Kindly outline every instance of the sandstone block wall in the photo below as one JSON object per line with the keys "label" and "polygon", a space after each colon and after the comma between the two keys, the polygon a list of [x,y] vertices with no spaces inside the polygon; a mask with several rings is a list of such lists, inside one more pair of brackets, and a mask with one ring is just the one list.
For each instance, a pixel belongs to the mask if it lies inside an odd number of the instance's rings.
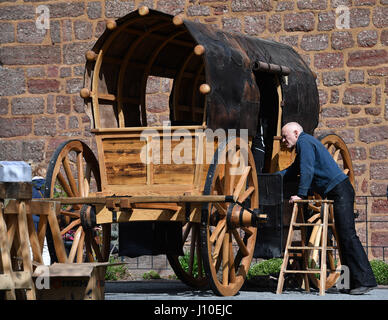
{"label": "sandstone block wall", "polygon": [[[84,53],[91,47],[105,29],[105,20],[119,18],[143,5],[175,15],[182,14],[189,19],[216,26],[221,29],[274,40],[288,44],[301,54],[310,67],[317,75],[321,108],[320,122],[315,135],[333,132],[339,134],[345,141],[350,149],[356,175],[356,195],[385,195],[388,180],[388,0],[144,0],[96,0],[92,1],[32,0],[0,0],[0,160],[22,160],[32,162],[48,162],[56,147],[63,141],[75,138],[81,139],[94,148],[94,140],[90,132],[90,119],[85,115],[79,91],[82,87],[85,59]],[[165,94],[169,92],[169,84],[155,80],[150,82],[149,94],[155,96],[150,102],[153,123],[159,123],[166,118],[165,109],[160,109],[158,101],[166,101]],[[373,232],[364,231],[366,237],[387,244],[388,230],[380,223]],[[371,207],[370,212],[377,219],[387,219],[388,211],[386,202]],[[37,8],[42,5],[49,9],[49,29],[39,29],[36,23],[43,15]]]}

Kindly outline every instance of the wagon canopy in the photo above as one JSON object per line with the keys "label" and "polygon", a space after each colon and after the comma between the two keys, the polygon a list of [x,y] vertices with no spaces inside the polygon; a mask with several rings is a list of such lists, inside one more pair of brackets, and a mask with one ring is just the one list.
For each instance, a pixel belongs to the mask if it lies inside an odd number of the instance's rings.
{"label": "wagon canopy", "polygon": [[[147,79],[151,76],[173,79],[172,89],[169,100],[164,102],[169,106],[169,116],[172,124],[205,124],[212,129],[248,129],[250,135],[255,135],[259,124],[260,90],[256,79],[264,72],[274,74],[281,86],[282,112],[282,122],[297,121],[302,124],[306,132],[312,133],[318,123],[319,106],[318,95],[314,76],[300,56],[289,46],[271,41],[223,31],[215,29],[210,26],[186,20],[177,23],[173,16],[153,10],[147,10],[145,14],[138,10],[110,23],[87,56],[84,90],[81,94],[86,100],[88,113],[93,121],[93,128],[110,128],[147,126]],[[205,82],[212,89],[205,96],[199,92],[199,86]],[[193,49],[198,45],[202,45],[205,50],[200,54]],[[274,103],[274,109],[278,109],[278,103]],[[161,111],[167,106],[159,106]],[[159,108],[154,105],[154,110]]]}

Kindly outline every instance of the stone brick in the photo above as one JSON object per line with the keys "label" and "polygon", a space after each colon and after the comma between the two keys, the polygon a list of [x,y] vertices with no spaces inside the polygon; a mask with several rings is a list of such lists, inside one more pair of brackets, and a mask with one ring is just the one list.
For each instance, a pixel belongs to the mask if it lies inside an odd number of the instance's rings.
{"label": "stone brick", "polygon": [[297,3],[297,7],[301,10],[309,9],[310,10],[325,10],[327,7],[327,0],[298,0]]}
{"label": "stone brick", "polygon": [[332,120],[327,120],[325,123],[328,128],[342,128],[346,126],[346,120],[341,120],[336,119]]}
{"label": "stone brick", "polygon": [[[388,200],[384,199],[377,199],[372,202],[371,214],[388,214]],[[373,220],[375,220],[374,218]]]}
{"label": "stone brick", "polygon": [[328,35],[326,34],[317,34],[315,35],[303,35],[300,46],[303,50],[310,51],[314,51],[323,50],[327,48],[328,46]]}
{"label": "stone brick", "polygon": [[216,15],[221,15],[225,14],[229,12],[229,9],[227,5],[223,5],[222,4],[218,5],[214,5],[210,6],[213,8],[213,14]]}
{"label": "stone brick", "polygon": [[364,147],[356,146],[354,147],[350,147],[349,149],[350,155],[352,160],[365,160],[367,159],[367,155],[366,150]]}
{"label": "stone brick", "polygon": [[22,161],[22,153],[23,155],[22,148],[22,141],[18,140],[0,140],[0,151],[1,149],[0,156],[0,161]]}
{"label": "stone brick", "polygon": [[176,15],[184,12],[186,1],[184,0],[159,0],[157,3],[157,10],[173,15]]}
{"label": "stone brick", "polygon": [[380,160],[387,159],[388,157],[388,146],[384,144],[382,145],[378,145],[370,148],[369,152],[370,154],[370,158],[376,160]]}
{"label": "stone brick", "polygon": [[331,45],[333,49],[338,50],[342,50],[348,48],[350,48],[354,46],[354,41],[351,33],[347,31],[339,31],[337,32],[333,32],[331,39]]}
{"label": "stone brick", "polygon": [[46,29],[37,29],[36,26],[35,22],[20,22],[17,26],[17,41],[21,43],[29,43],[38,44],[42,43],[46,35],[47,31]]}
{"label": "stone brick", "polygon": [[277,14],[271,16],[268,21],[268,29],[271,33],[275,33],[280,32],[282,28],[281,17],[281,16]]}
{"label": "stone brick", "polygon": [[25,97],[23,98],[15,98],[11,100],[11,106],[12,114],[17,115],[43,114],[44,110],[45,102],[43,98],[41,97]]}
{"label": "stone brick", "polygon": [[350,70],[349,73],[349,82],[353,84],[357,84],[364,83],[364,71],[362,70]]}
{"label": "stone brick", "polygon": [[[63,20],[62,23],[62,38],[64,42],[72,41],[73,39],[73,24],[71,20]],[[106,24],[104,20],[104,23],[104,31]]]}
{"label": "stone brick", "polygon": [[388,44],[388,30],[386,29],[384,30],[382,30],[380,39],[381,43],[382,44],[387,46]]}
{"label": "stone brick", "polygon": [[245,32],[249,35],[258,35],[265,31],[266,27],[266,15],[259,15],[255,16],[245,16],[244,20],[245,24]]}
{"label": "stone brick", "polygon": [[78,40],[87,40],[92,38],[93,34],[93,32],[92,23],[82,20],[77,20],[75,21],[74,22],[74,29],[75,39]]}
{"label": "stone brick", "polygon": [[348,59],[347,62],[347,66],[351,67],[372,66],[376,66],[382,64],[388,63],[388,54],[386,50],[382,49],[377,49],[375,50],[368,50],[356,51],[349,53]]}
{"label": "stone brick", "polygon": [[13,24],[9,23],[0,23],[0,44],[6,43],[10,43],[15,41],[15,33]]}
{"label": "stone brick", "polygon": [[35,17],[35,7],[31,5],[15,5],[13,6],[2,6],[0,12],[0,20],[23,20],[34,19]]}
{"label": "stone brick", "polygon": [[44,160],[45,150],[45,144],[44,140],[25,140],[27,141],[22,141],[22,160],[27,161],[40,162]]}
{"label": "stone brick", "polygon": [[321,115],[322,113],[322,117],[327,118],[341,118],[349,116],[349,113],[347,108],[345,107],[341,107],[333,106],[335,107],[330,107],[322,108]]}
{"label": "stone brick", "polygon": [[372,99],[372,89],[370,88],[357,87],[353,87],[351,88],[347,88],[344,93],[344,96],[342,101],[344,104],[357,105],[365,105],[371,103]]}
{"label": "stone brick", "polygon": [[337,8],[339,6],[345,6],[350,7],[352,4],[352,0],[330,0],[331,4],[332,9],[333,8]]}
{"label": "stone brick", "polygon": [[372,47],[377,44],[378,38],[378,34],[376,30],[365,30],[363,31],[362,31],[358,34],[357,39],[359,46],[364,47]]}
{"label": "stone brick", "polygon": [[240,19],[236,18],[223,18],[222,21],[222,27],[223,29],[228,31],[229,32],[235,32],[237,33],[241,31],[241,23]]}
{"label": "stone brick", "polygon": [[72,43],[63,45],[63,60],[65,64],[83,64],[86,62],[85,53],[93,47],[93,43],[91,42],[82,42],[80,43]]}
{"label": "stone brick", "polygon": [[350,9],[350,27],[353,28],[365,27],[369,25],[370,23],[370,9],[360,8],[352,8],[354,9]]}
{"label": "stone brick", "polygon": [[58,66],[52,65],[51,65],[47,67],[47,77],[53,78],[57,78],[59,73]]}
{"label": "stone brick", "polygon": [[46,77],[46,72],[44,67],[31,67],[26,69],[26,74],[28,78],[42,78]]}
{"label": "stone brick", "polygon": [[377,116],[381,114],[381,108],[379,107],[365,107],[365,113],[368,115]]}
{"label": "stone brick", "polygon": [[116,18],[121,17],[127,14],[135,9],[135,1],[131,0],[114,0],[112,1],[105,1],[105,13],[106,17],[112,18]]}
{"label": "stone brick", "polygon": [[0,98],[0,115],[3,115],[7,114],[9,109],[8,104],[8,99],[4,98]]}
{"label": "stone brick", "polygon": [[386,190],[387,186],[386,183],[380,184],[382,183],[378,183],[371,181],[370,184],[370,191],[371,195],[378,196],[382,196],[386,194]]}
{"label": "stone brick", "polygon": [[50,11],[50,17],[51,19],[55,18],[72,17],[77,17],[83,15],[84,15],[85,9],[85,5],[84,1],[77,2],[75,1],[66,1],[68,2],[63,2],[51,4],[47,4],[48,7]]}
{"label": "stone brick", "polygon": [[146,100],[147,110],[148,112],[159,113],[164,112],[168,110],[168,95],[164,94],[153,94],[147,96],[147,102]]}
{"label": "stone brick", "polygon": [[62,35],[61,22],[55,20],[50,22],[50,35],[52,44],[56,44],[61,43],[62,39]]}
{"label": "stone brick", "polygon": [[293,32],[296,31],[311,31],[314,29],[315,19],[314,14],[311,12],[302,12],[298,13],[288,13],[284,15],[284,27],[285,31]]}
{"label": "stone brick", "polygon": [[360,128],[359,131],[359,140],[362,142],[369,143],[383,141],[387,139],[388,139],[388,125],[383,125],[385,126],[379,126],[367,128]]}
{"label": "stone brick", "polygon": [[231,3],[231,8],[233,12],[246,12],[265,11],[269,11],[272,9],[272,5],[270,0],[232,0]]}
{"label": "stone brick", "polygon": [[62,96],[60,95],[56,97],[56,113],[60,113],[69,114],[71,111],[71,100],[70,96]]}
{"label": "stone brick", "polygon": [[190,16],[209,16],[210,14],[210,8],[209,6],[199,5],[192,5],[187,8],[187,15]]}
{"label": "stone brick", "polygon": [[355,177],[356,176],[361,176],[366,173],[367,169],[367,168],[366,164],[353,163],[353,168]]}
{"label": "stone brick", "polygon": [[0,47],[0,61],[5,65],[28,65],[57,64],[61,64],[61,52],[60,46],[54,45],[55,46],[49,45],[37,45],[35,46],[4,46]]}
{"label": "stone brick", "polygon": [[[0,66],[0,96],[10,96],[15,95],[22,94],[26,91],[25,84],[25,80],[24,71],[21,69],[12,69],[4,68]],[[1,57],[0,60],[1,62]]]}
{"label": "stone brick", "polygon": [[344,58],[343,53],[316,53],[314,56],[314,66],[319,69],[324,69],[339,68],[343,67],[344,62]]}
{"label": "stone brick", "polygon": [[342,71],[337,71],[323,72],[322,75],[323,84],[326,86],[337,86],[342,84],[346,82],[345,71],[341,70]]}
{"label": "stone brick", "polygon": [[373,180],[388,180],[388,163],[384,162],[380,162],[382,163],[371,163],[370,166],[370,179]]}
{"label": "stone brick", "polygon": [[73,97],[72,95],[72,100],[73,110],[78,113],[84,113],[85,111],[85,102],[83,98],[82,98],[78,95],[74,95]]}
{"label": "stone brick", "polygon": [[68,128],[71,129],[78,129],[79,127],[79,122],[77,117],[75,116],[71,116],[70,118],[69,116]]}
{"label": "stone brick", "polygon": [[336,89],[332,90],[331,89],[330,102],[331,103],[335,104],[339,102],[339,95],[340,95],[338,90]]}
{"label": "stone brick", "polygon": [[327,103],[328,99],[328,93],[326,91],[319,89],[318,88],[318,92],[319,102],[320,106],[325,105]]}
{"label": "stone brick", "polygon": [[374,5],[376,4],[376,0],[354,0],[353,5],[358,6],[365,6]]}
{"label": "stone brick", "polygon": [[280,36],[278,41],[281,43],[296,47],[298,46],[298,36],[294,35],[295,36]]}
{"label": "stone brick", "polygon": [[388,67],[379,67],[381,68],[372,69],[368,69],[367,72],[369,76],[379,76],[383,77],[388,76]]}
{"label": "stone brick", "polygon": [[31,79],[27,81],[28,91],[31,93],[38,94],[42,94],[52,92],[59,92],[60,88],[60,83],[58,80],[54,79]]}
{"label": "stone brick", "polygon": [[277,1],[276,6],[276,11],[290,11],[294,10],[294,1]]}
{"label": "stone brick", "polygon": [[379,28],[387,28],[388,26],[388,18],[387,20],[388,12],[388,7],[382,7],[378,6],[373,9],[373,19],[372,17],[373,23],[374,25]]}
{"label": "stone brick", "polygon": [[67,80],[66,81],[66,93],[71,94],[75,93],[79,93],[83,86],[83,79],[81,78],[72,78]]}
{"label": "stone brick", "polygon": [[101,18],[102,12],[101,2],[95,1],[93,2],[88,2],[87,5],[87,14],[90,19],[96,19]]}
{"label": "stone brick", "polygon": [[55,118],[48,117],[40,117],[34,120],[34,134],[37,136],[50,136],[54,137],[57,133],[56,126],[57,119],[54,117]]}
{"label": "stone brick", "polygon": [[348,122],[349,126],[353,127],[357,127],[364,126],[370,123],[370,120],[367,118],[352,118],[348,120]]}
{"label": "stone brick", "polygon": [[24,117],[6,118],[0,117],[0,137],[8,138],[9,137],[25,136],[29,135],[32,131],[32,121],[30,117]]}
{"label": "stone brick", "polygon": [[328,12],[322,12],[318,13],[318,31],[328,31],[333,30],[336,26],[336,15],[334,11],[330,11]]}

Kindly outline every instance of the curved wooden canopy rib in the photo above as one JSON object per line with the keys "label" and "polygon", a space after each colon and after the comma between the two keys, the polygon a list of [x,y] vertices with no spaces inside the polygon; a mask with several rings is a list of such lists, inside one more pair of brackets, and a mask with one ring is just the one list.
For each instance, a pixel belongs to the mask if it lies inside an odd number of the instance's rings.
{"label": "curved wooden canopy rib", "polygon": [[[183,24],[175,24],[173,19],[167,15],[154,14],[142,7],[138,10],[140,16],[137,17],[132,13],[126,22],[126,17],[117,20],[114,28],[109,28],[107,23],[107,31],[101,37],[93,50],[89,50],[85,55],[91,67],[90,81],[91,85],[90,89],[86,87],[82,89],[81,96],[92,104],[89,107],[94,117],[94,128],[98,129],[104,127],[105,116],[101,104],[101,100],[107,101],[116,118],[117,125],[120,129],[125,127],[128,116],[125,111],[124,104],[140,105],[141,111],[141,126],[147,126],[146,108],[146,88],[148,76],[155,72],[160,72],[160,66],[153,66],[162,50],[171,44],[180,48],[189,48],[193,49],[198,45],[192,37],[176,39],[189,31],[181,26]],[[175,77],[176,84],[180,86],[180,80],[188,74],[192,75],[193,79],[197,77],[197,72],[185,70],[189,65],[190,57],[183,65],[175,63],[174,69],[165,70],[171,77]],[[100,92],[102,87],[106,87],[108,91],[108,83],[99,83],[105,80],[104,66],[117,65],[117,83],[110,88],[115,92]],[[135,80],[140,86],[136,94],[129,97],[124,95],[128,90],[128,77],[132,75],[129,68],[143,68],[141,78],[138,71]],[[135,51],[147,47],[151,42],[153,47],[152,53],[146,61],[141,61],[142,56]],[[128,49],[121,42],[121,33],[138,37],[130,40]],[[203,107],[198,109],[193,106],[188,106],[193,110],[203,110]],[[179,56],[185,55],[187,60],[186,52],[181,50]],[[172,101],[178,104],[179,95]],[[115,72],[113,66],[110,73]],[[196,102],[204,103],[200,99]],[[188,86],[193,86],[192,81]],[[176,74],[180,75],[177,80]],[[205,69],[200,66],[201,71]],[[113,48],[118,48],[119,52]],[[192,52],[188,55],[193,56]],[[164,69],[168,68],[163,65]]]}

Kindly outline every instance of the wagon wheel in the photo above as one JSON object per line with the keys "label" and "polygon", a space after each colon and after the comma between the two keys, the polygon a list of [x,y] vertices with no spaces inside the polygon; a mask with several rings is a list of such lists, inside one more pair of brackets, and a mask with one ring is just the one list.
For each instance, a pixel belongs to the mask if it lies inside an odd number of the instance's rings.
{"label": "wagon wheel", "polygon": [[[319,139],[329,152],[338,165],[349,178],[350,182],[354,187],[354,173],[351,159],[349,151],[344,141],[338,136],[334,134],[329,134],[319,137]],[[341,253],[337,241],[336,242],[337,237],[334,228],[332,232],[328,234],[328,246],[332,246],[336,244],[339,258],[336,265],[334,254],[331,250],[327,251],[327,255],[328,273],[325,287],[328,289],[334,285],[340,275],[340,271],[335,271],[340,269],[341,262],[340,261],[340,255]],[[322,226],[319,225],[322,221],[320,216],[321,206],[309,204],[309,208],[316,212],[308,221],[318,224],[313,229],[309,241],[309,246],[320,246],[321,244]],[[319,267],[321,262],[319,260],[320,256],[318,250],[310,250],[309,263],[311,267]],[[309,274],[312,284],[318,288],[320,285],[320,280],[313,274]],[[319,195],[315,194],[314,199],[322,199]],[[334,213],[330,212],[331,220]]]}
{"label": "wagon wheel", "polygon": [[[217,295],[228,296],[236,295],[244,282],[251,263],[255,245],[257,232],[256,224],[252,219],[252,214],[245,210],[236,203],[217,203],[205,204],[203,208],[200,232],[203,264],[212,289]],[[234,137],[219,146],[214,155],[213,162],[209,167],[204,190],[204,194],[217,195],[231,195],[246,208],[253,210],[258,208],[258,186],[256,169],[252,154],[246,142],[242,139]]]}
{"label": "wagon wheel", "polygon": [[201,258],[201,252],[199,232],[199,224],[197,223],[188,222],[184,225],[182,230],[183,234],[182,239],[184,249],[187,242],[189,248],[184,257],[180,257],[176,255],[167,255],[168,260],[177,277],[184,283],[191,287],[199,289],[206,287],[208,283],[208,280],[204,271]]}
{"label": "wagon wheel", "polygon": [[[57,148],[50,161],[46,176],[45,195],[46,198],[67,197],[88,197],[91,192],[101,191],[101,186],[100,173],[98,163],[93,153],[86,144],[78,140],[73,140],[63,143]],[[69,263],[78,262],[107,261],[109,256],[110,242],[110,224],[104,224],[101,226],[97,226],[92,222],[95,215],[95,207],[91,205],[74,204],[61,206],[60,214],[58,218],[62,239],[64,239],[65,245],[70,242],[71,246],[67,259]],[[54,248],[51,240],[52,236],[50,230],[47,235],[49,250],[52,262],[57,261]]]}

